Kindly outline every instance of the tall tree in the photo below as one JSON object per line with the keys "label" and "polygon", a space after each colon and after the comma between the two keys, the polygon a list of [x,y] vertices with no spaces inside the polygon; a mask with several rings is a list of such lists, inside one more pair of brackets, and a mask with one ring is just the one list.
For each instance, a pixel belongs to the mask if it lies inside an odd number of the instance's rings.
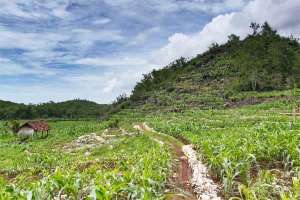
{"label": "tall tree", "polygon": [[250,25],[250,27],[253,31],[253,35],[255,36],[258,35],[260,26],[261,25],[255,22],[252,22]]}

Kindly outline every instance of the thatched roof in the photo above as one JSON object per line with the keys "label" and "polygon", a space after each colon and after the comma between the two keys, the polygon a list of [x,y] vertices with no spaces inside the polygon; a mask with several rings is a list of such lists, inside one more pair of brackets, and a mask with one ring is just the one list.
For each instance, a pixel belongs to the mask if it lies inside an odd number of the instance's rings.
{"label": "thatched roof", "polygon": [[20,127],[21,128],[25,127],[29,127],[36,131],[46,131],[50,130],[50,128],[47,122],[43,121],[29,121],[31,122],[27,122]]}

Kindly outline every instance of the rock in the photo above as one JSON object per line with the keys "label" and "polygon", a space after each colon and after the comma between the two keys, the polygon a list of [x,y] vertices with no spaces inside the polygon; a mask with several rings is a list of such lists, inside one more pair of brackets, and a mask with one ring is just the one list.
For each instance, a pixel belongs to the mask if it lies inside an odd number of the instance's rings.
{"label": "rock", "polygon": [[91,152],[88,151],[84,154],[86,157],[91,155]]}
{"label": "rock", "polygon": [[25,150],[24,153],[30,156],[33,154],[27,150]]}
{"label": "rock", "polygon": [[139,131],[143,132],[143,130],[140,125],[134,125],[134,127],[133,128]]}
{"label": "rock", "polygon": [[200,161],[198,160],[196,152],[194,150],[191,145],[184,145],[182,149],[185,155],[187,156],[189,164],[192,170],[192,178],[191,183],[193,187],[195,192],[199,195],[199,199],[208,200],[221,200],[221,197],[218,196],[219,190],[218,185],[215,184],[211,178],[209,178],[208,171],[207,167]]}
{"label": "rock", "polygon": [[105,143],[106,140],[102,137],[99,136],[94,133],[91,134],[87,135],[86,135],[79,137],[76,141],[77,145],[81,146],[86,144],[90,144]]}
{"label": "rock", "polygon": [[105,135],[102,137],[109,138],[115,138],[117,136],[115,135]]}

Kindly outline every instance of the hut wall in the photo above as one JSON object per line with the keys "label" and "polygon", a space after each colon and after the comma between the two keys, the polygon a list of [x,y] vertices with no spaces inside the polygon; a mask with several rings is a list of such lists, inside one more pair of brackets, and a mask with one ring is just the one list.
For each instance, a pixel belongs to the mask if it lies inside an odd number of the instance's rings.
{"label": "hut wall", "polygon": [[26,127],[21,128],[18,132],[19,137],[20,136],[29,137],[34,135],[34,130],[32,128]]}

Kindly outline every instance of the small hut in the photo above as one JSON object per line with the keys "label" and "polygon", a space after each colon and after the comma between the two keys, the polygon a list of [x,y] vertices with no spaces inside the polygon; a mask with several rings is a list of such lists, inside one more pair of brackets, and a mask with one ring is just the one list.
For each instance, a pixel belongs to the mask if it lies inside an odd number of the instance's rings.
{"label": "small hut", "polygon": [[37,133],[40,132],[41,132],[43,137],[45,131],[48,137],[48,135],[50,128],[46,121],[32,121],[31,122],[27,122],[20,127],[18,133],[19,136],[28,137],[32,136]]}

